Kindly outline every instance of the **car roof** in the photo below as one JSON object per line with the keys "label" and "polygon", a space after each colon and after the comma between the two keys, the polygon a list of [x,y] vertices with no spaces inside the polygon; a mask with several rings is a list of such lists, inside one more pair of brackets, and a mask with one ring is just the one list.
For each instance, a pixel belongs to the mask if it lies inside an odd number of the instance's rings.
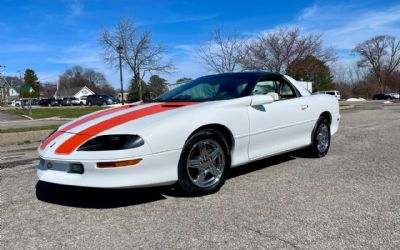
{"label": "car roof", "polygon": [[205,77],[218,76],[238,76],[242,75],[244,76],[248,75],[261,76],[283,76],[282,74],[278,73],[271,72],[265,71],[243,71],[245,72],[240,72],[226,73],[218,74],[208,75],[200,77],[201,78]]}

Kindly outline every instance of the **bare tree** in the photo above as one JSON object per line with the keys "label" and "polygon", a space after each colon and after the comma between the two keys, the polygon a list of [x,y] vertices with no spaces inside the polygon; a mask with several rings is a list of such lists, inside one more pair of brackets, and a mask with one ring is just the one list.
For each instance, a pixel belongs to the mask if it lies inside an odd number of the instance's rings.
{"label": "bare tree", "polygon": [[239,69],[243,49],[245,44],[244,40],[239,38],[236,34],[230,34],[224,37],[222,29],[218,27],[213,30],[211,34],[211,39],[199,47],[198,54],[202,61],[209,67],[211,71],[218,73],[222,73],[233,72]]}
{"label": "bare tree", "polygon": [[115,26],[114,30],[109,30],[105,29],[100,32],[100,41],[104,48],[103,56],[105,61],[114,65],[117,65],[118,59],[117,47],[122,46],[122,61],[129,67],[133,74],[134,82],[139,88],[139,97],[142,101],[142,80],[147,73],[166,73],[171,72],[174,68],[173,63],[163,61],[163,56],[166,50],[161,44],[153,44],[151,38],[151,34],[148,30],[142,33],[141,34],[131,19],[123,19]]}
{"label": "bare tree", "polygon": [[325,63],[335,60],[335,56],[332,49],[323,49],[321,37],[319,34],[313,34],[302,36],[298,28],[291,30],[280,28],[280,29],[262,34],[253,39],[251,39],[247,42],[241,63],[243,68],[249,70],[267,70],[275,72],[285,73],[287,68],[292,62],[303,59],[308,56],[313,56]]}
{"label": "bare tree", "polygon": [[107,89],[109,84],[103,73],[96,71],[92,69],[84,68],[82,66],[76,65],[71,68],[66,70],[64,73],[59,76],[59,89],[66,89],[76,87],[81,87],[85,85],[92,90],[96,92],[100,91],[102,87],[107,86]]}
{"label": "bare tree", "polygon": [[353,53],[357,54],[362,58],[358,62],[358,67],[366,67],[373,74],[377,81],[379,87],[382,92],[385,92],[387,85],[388,80],[392,74],[400,64],[400,40],[396,41],[396,37],[385,35],[381,35],[372,38],[364,42],[359,44],[353,49]]}

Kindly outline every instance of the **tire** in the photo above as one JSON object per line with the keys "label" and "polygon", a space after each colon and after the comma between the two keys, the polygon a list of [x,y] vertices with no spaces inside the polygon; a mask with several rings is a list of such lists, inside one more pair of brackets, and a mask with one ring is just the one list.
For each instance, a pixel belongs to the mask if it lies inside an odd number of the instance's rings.
{"label": "tire", "polygon": [[312,133],[311,144],[309,148],[309,153],[311,157],[318,158],[324,157],[328,153],[330,146],[331,139],[330,128],[330,124],[324,117],[320,117],[317,122],[314,128]]}
{"label": "tire", "polygon": [[231,157],[228,145],[223,135],[215,130],[207,129],[198,132],[188,139],[184,146],[180,158],[178,166],[178,186],[187,196],[198,196],[210,194],[218,191],[225,182],[229,174],[231,162]]}
{"label": "tire", "polygon": [[90,101],[88,101],[87,104],[88,106],[92,106],[92,102]]}

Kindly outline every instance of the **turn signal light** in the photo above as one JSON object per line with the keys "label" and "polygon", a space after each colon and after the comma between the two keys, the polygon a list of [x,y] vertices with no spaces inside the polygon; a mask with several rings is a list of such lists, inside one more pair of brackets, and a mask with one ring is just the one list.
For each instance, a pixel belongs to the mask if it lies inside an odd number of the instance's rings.
{"label": "turn signal light", "polygon": [[97,164],[97,168],[106,168],[123,167],[130,166],[138,164],[142,159],[133,159],[131,160],[120,161],[114,162],[98,162]]}

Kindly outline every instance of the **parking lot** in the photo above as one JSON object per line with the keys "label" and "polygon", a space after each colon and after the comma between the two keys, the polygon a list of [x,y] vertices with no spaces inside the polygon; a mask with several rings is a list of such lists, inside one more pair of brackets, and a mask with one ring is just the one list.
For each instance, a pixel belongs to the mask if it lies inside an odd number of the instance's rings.
{"label": "parking lot", "polygon": [[0,148],[0,245],[2,249],[29,248],[105,248],[109,249],[124,248],[209,248],[242,249],[280,248],[289,249],[341,249],[345,248],[374,249],[399,249],[400,240],[400,104],[383,104],[379,102],[355,103],[355,108],[343,110],[340,129],[333,139],[330,151],[327,157],[320,159],[309,159],[300,151],[270,158],[233,169],[230,178],[218,193],[204,197],[192,198],[183,197],[171,187],[113,190],[92,189],[62,186],[37,182],[35,148],[37,143]]}

